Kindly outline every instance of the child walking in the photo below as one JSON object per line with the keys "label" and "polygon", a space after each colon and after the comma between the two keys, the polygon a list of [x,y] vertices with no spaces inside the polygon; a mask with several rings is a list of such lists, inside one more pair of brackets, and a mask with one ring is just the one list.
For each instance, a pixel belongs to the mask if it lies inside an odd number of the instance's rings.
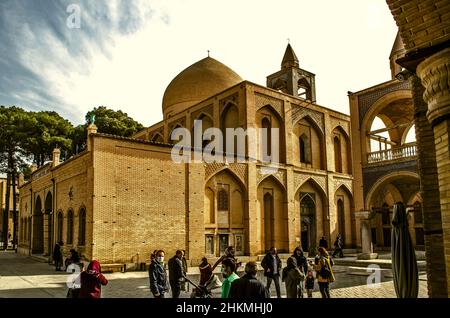
{"label": "child walking", "polygon": [[314,280],[313,272],[310,270],[309,270],[305,280],[305,287],[307,291],[308,298],[312,298],[313,297],[312,295],[314,287],[314,283],[315,279]]}

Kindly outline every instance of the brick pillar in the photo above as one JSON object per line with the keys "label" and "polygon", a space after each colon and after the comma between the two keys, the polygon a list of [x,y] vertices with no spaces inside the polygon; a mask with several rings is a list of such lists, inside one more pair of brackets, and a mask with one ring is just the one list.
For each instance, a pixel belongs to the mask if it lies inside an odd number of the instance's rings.
{"label": "brick pillar", "polygon": [[[439,184],[440,201],[440,205],[442,225],[440,232],[443,242],[442,250],[445,255],[440,254],[435,258],[445,259],[445,269],[441,271],[441,277],[445,277],[447,286],[445,287],[444,282],[440,285],[443,290],[435,292],[440,294],[432,297],[448,297],[450,294],[450,194],[450,147],[449,143],[450,125],[450,48],[447,48],[427,58],[417,66],[417,73],[420,78],[425,89],[423,96],[424,100],[428,105],[427,117],[433,128],[434,132],[434,142],[437,167],[437,176]],[[431,272],[439,269],[432,265]],[[440,243],[433,241],[433,246]],[[432,283],[436,283],[434,277]]]}
{"label": "brick pillar", "polygon": [[427,105],[423,99],[424,88],[421,83],[419,78],[415,75],[410,77],[410,81],[412,89],[414,108],[415,127],[418,152],[418,168],[421,181],[420,190],[423,201],[422,206],[424,230],[425,234],[425,245],[427,266],[428,290],[429,297],[447,297],[447,285],[445,277],[445,269],[441,210],[439,197],[435,194],[439,192],[438,176],[434,140],[434,135],[432,127],[426,116],[427,110]]}

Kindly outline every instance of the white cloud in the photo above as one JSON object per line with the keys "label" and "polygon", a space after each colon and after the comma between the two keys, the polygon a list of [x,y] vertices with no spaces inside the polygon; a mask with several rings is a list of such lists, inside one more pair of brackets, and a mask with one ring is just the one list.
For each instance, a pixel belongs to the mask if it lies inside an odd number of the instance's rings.
{"label": "white cloud", "polygon": [[[356,91],[390,79],[388,56],[396,34],[396,26],[385,2],[376,0],[318,1],[295,0],[275,1],[260,0],[228,1],[208,0],[188,1],[174,0],[144,1],[134,1],[141,21],[135,33],[108,32],[105,28],[98,27],[96,37],[108,36],[107,56],[95,42],[84,41],[79,44],[85,54],[78,59],[73,57],[61,42],[49,34],[44,38],[34,38],[30,35],[26,35],[28,42],[21,57],[33,71],[38,71],[48,86],[48,94],[58,98],[77,123],[83,122],[86,111],[100,105],[122,110],[145,125],[150,125],[162,119],[161,103],[164,90],[171,80],[183,69],[206,56],[207,50],[211,50],[211,56],[228,65],[245,79],[264,85],[266,76],[279,70],[288,37],[299,58],[301,67],[316,74],[317,100],[319,104],[349,114],[347,90]],[[110,5],[110,18],[117,24],[122,13],[113,1]],[[87,21],[82,21],[82,27],[87,23],[95,30],[96,21],[85,17]],[[78,29],[70,32],[83,32]]]}

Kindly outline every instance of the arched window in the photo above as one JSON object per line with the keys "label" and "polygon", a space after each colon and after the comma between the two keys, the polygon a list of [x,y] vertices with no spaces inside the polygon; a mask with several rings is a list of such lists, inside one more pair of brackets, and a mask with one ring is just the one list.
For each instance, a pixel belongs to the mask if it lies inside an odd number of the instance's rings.
{"label": "arched window", "polygon": [[85,245],[86,231],[86,212],[84,208],[81,208],[79,212],[79,226],[78,241],[78,245],[83,246]]}
{"label": "arched window", "polygon": [[218,196],[218,210],[221,211],[228,211],[229,207],[228,193],[227,192],[225,189],[223,189],[219,191]]}
{"label": "arched window", "polygon": [[335,136],[334,139],[334,148],[335,166],[335,171],[341,173],[342,173],[342,162],[341,143],[339,137]]}
{"label": "arched window", "polygon": [[67,222],[67,244],[69,245],[73,244],[73,226],[74,222],[73,215],[73,211],[71,210],[68,211]]}
{"label": "arched window", "polygon": [[61,211],[57,213],[57,242],[61,242],[63,238],[63,215]]}
{"label": "arched window", "polygon": [[261,140],[262,144],[262,155],[263,161],[268,161],[270,160],[265,160],[266,156],[269,157],[271,156],[272,145],[271,144],[271,123],[269,119],[270,118],[264,117],[261,123],[261,127],[266,130],[263,132],[266,134],[262,135],[266,137]]}
{"label": "arched window", "polygon": [[309,137],[304,134],[299,138],[300,158],[300,162],[303,163],[307,163],[307,164],[311,163],[311,147]]}

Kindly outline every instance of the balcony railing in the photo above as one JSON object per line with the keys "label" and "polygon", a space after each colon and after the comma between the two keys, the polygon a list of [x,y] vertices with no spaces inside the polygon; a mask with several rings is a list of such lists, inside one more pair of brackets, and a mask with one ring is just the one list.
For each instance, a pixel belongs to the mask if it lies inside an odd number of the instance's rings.
{"label": "balcony railing", "polygon": [[417,156],[417,147],[416,143],[410,143],[402,145],[404,146],[391,149],[374,152],[369,153],[367,159],[367,163],[376,163],[385,161],[389,161],[402,159],[407,158],[412,158]]}

